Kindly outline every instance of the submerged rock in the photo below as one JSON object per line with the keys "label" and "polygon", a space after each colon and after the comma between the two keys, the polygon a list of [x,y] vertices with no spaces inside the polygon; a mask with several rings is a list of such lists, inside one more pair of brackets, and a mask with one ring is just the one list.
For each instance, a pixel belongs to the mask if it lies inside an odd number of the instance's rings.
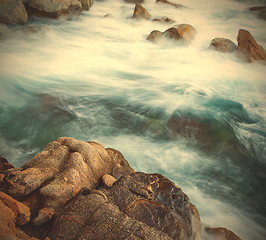
{"label": "submerged rock", "polygon": [[29,9],[31,14],[38,17],[45,17],[52,18],[79,16],[82,10],[82,5],[80,1],[76,0],[52,0],[54,1],[46,0],[29,0]]}
{"label": "submerged rock", "polygon": [[237,39],[238,43],[237,55],[243,60],[247,62],[256,62],[256,61],[265,63],[266,59],[266,52],[262,46],[257,43],[249,31],[242,29],[240,29],[238,33]]}
{"label": "submerged rock", "polygon": [[266,6],[258,6],[254,7],[250,7],[252,8],[248,9],[252,12],[256,13],[258,18],[260,18],[264,20],[266,20]]}
{"label": "submerged rock", "polygon": [[215,38],[211,41],[210,45],[214,50],[225,53],[229,53],[236,52],[237,50],[237,45],[230,40],[225,38]]}
{"label": "submerged rock", "polygon": [[212,228],[208,227],[204,229],[206,230],[205,231],[212,237],[216,239],[223,240],[241,240],[236,234],[229,230],[225,228],[220,227],[218,228]]}
{"label": "submerged rock", "polygon": [[145,1],[143,0],[124,0],[125,2],[137,4],[135,3],[142,3]]}
{"label": "submerged rock", "polygon": [[11,24],[26,24],[28,20],[28,15],[24,6],[22,0],[0,0],[0,23]]}
{"label": "submerged rock", "polygon": [[185,7],[183,5],[179,4],[173,3],[167,0],[156,0],[156,3],[162,3],[170,5],[178,8],[183,7]]}
{"label": "submerged rock", "polygon": [[157,22],[166,23],[174,23],[175,21],[167,17],[162,17],[160,18],[156,18],[151,21]]}
{"label": "submerged rock", "polygon": [[163,35],[164,34],[160,31],[158,30],[154,30],[148,35],[147,40],[155,42],[159,40],[160,40]]}
{"label": "submerged rock", "polygon": [[150,19],[151,17],[151,15],[149,13],[141,4],[137,3],[135,6],[134,12],[133,14],[133,18],[138,19]]}

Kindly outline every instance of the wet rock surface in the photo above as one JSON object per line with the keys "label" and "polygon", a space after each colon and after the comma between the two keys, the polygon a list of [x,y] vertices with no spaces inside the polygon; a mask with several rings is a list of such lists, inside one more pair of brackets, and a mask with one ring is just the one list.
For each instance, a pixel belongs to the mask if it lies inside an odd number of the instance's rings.
{"label": "wet rock surface", "polygon": [[[95,239],[99,240],[112,239],[176,239],[180,240],[191,239],[198,240],[202,239],[200,217],[196,208],[190,201],[188,196],[175,184],[160,174],[150,174],[134,171],[119,151],[104,146],[95,142],[83,142],[72,138],[62,137],[51,143],[31,160],[21,167],[16,169],[12,168],[3,171],[3,181],[6,186],[5,193],[0,192],[0,205],[1,211],[0,220],[9,223],[0,227],[7,233],[6,237],[25,239],[35,239],[28,236],[33,236],[42,239]],[[21,232],[18,226],[23,224]],[[217,229],[213,234],[220,233]],[[224,230],[226,239],[235,239],[228,238]]]}
{"label": "wet rock surface", "polygon": [[237,51],[237,45],[229,39],[223,38],[215,38],[211,41],[210,45],[214,50],[225,53],[232,53]]}
{"label": "wet rock surface", "polygon": [[255,61],[262,62],[266,63],[266,52],[263,47],[256,42],[254,38],[249,31],[242,29],[240,29],[238,33],[237,39],[238,45],[237,53],[238,57],[247,62],[257,62]]}

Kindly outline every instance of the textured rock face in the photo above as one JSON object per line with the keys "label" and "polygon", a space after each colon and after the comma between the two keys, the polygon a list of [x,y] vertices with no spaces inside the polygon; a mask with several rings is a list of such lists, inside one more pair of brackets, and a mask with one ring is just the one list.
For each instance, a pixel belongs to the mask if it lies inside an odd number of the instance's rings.
{"label": "textured rock face", "polygon": [[261,45],[258,44],[250,33],[250,32],[247,31],[243,29],[240,29],[238,33],[237,39],[238,43],[238,47],[237,54],[239,57],[245,61],[250,62],[255,62],[257,61],[266,63],[266,52]]}
{"label": "textured rock face", "polygon": [[151,17],[151,15],[149,13],[141,4],[137,3],[135,6],[134,12],[133,14],[133,18],[138,19],[150,19]]}
{"label": "textured rock face", "polygon": [[0,0],[0,22],[7,24],[26,24],[28,20],[28,15],[24,6],[21,0]]}
{"label": "textured rock face", "polygon": [[42,17],[46,17],[53,18],[78,16],[81,13],[82,9],[82,5],[80,1],[76,0],[51,0],[53,1],[47,0],[29,0],[29,5],[30,13],[35,16]]}
{"label": "textured rock face", "polygon": [[177,41],[180,43],[180,42],[185,43],[192,43],[190,42],[194,39],[197,32],[195,28],[192,26],[188,24],[180,24],[175,27],[172,27],[166,30],[165,32],[161,33],[160,31],[156,30],[152,31],[147,38],[147,40],[154,41],[158,40],[162,37],[163,37]]}
{"label": "textured rock face", "polygon": [[9,186],[8,193],[14,196],[25,196],[38,189],[38,192],[45,200],[43,205],[34,221],[36,225],[40,225],[47,221],[53,216],[54,212],[61,208],[66,202],[72,198],[84,187],[91,189],[96,188],[100,183],[102,176],[107,173],[111,173],[115,165],[115,158],[110,156],[101,144],[93,142],[88,143],[76,140],[72,138],[59,138],[58,140],[51,143],[41,152],[38,154],[30,161],[18,169],[9,170],[7,174],[6,181]]}
{"label": "textured rock face", "polygon": [[80,1],[82,5],[82,9],[85,10],[89,10],[90,8],[93,4],[94,0],[78,0]]}
{"label": "textured rock face", "polygon": [[225,38],[215,38],[211,41],[210,46],[213,48],[217,51],[225,53],[231,53],[237,51],[237,45],[230,40]]}

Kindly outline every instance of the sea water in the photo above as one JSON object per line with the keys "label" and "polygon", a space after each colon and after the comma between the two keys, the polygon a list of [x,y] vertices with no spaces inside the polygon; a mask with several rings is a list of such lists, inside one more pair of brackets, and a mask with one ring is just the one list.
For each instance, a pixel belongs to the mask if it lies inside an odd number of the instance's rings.
{"label": "sea water", "polygon": [[[261,240],[265,238],[266,210],[266,153],[265,148],[266,138],[266,65],[244,63],[233,54],[220,53],[209,48],[211,40],[216,37],[222,37],[230,39],[236,43],[238,29],[245,29],[251,32],[257,42],[266,48],[266,35],[265,22],[248,11],[249,7],[265,4],[265,1],[237,1],[231,0],[213,1],[185,0],[171,2],[183,4],[186,8],[178,8],[162,4],[156,4],[154,0],[145,0],[144,6],[154,18],[168,17],[176,22],[172,24],[155,22],[148,20],[135,21],[132,17],[134,6],[121,0],[103,0],[95,1],[89,12],[82,12],[80,17],[68,20],[30,19],[30,23],[41,28],[33,33],[14,25],[12,37],[0,40],[0,153],[18,168],[40,151],[50,142],[61,136],[68,136],[87,141],[93,140],[120,151],[135,170],[163,174],[182,188],[199,210],[203,224],[214,227],[223,226],[233,231],[245,240]],[[163,31],[175,25],[183,23],[191,24],[197,31],[196,37],[189,46],[166,40],[155,45],[145,39],[153,29]]]}

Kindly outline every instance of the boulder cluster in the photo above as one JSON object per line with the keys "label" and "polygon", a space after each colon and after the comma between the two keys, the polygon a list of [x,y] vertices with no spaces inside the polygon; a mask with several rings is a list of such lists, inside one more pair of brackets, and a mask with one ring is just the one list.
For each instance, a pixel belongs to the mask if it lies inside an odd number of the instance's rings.
{"label": "boulder cluster", "polygon": [[201,240],[203,231],[214,239],[239,240],[240,238],[232,232],[224,228],[215,228],[207,227],[203,228],[197,208],[191,203],[188,196],[175,184],[165,177],[159,174],[151,174],[140,172],[135,172],[119,151],[109,148],[105,148],[101,143],[80,141],[70,137],[62,137],[48,144],[46,148],[20,168],[15,168],[7,162],[5,158],[0,157],[0,239],[29,239],[34,240],[41,239],[50,240],[95,239],[99,240],[114,239],[124,239]]}

